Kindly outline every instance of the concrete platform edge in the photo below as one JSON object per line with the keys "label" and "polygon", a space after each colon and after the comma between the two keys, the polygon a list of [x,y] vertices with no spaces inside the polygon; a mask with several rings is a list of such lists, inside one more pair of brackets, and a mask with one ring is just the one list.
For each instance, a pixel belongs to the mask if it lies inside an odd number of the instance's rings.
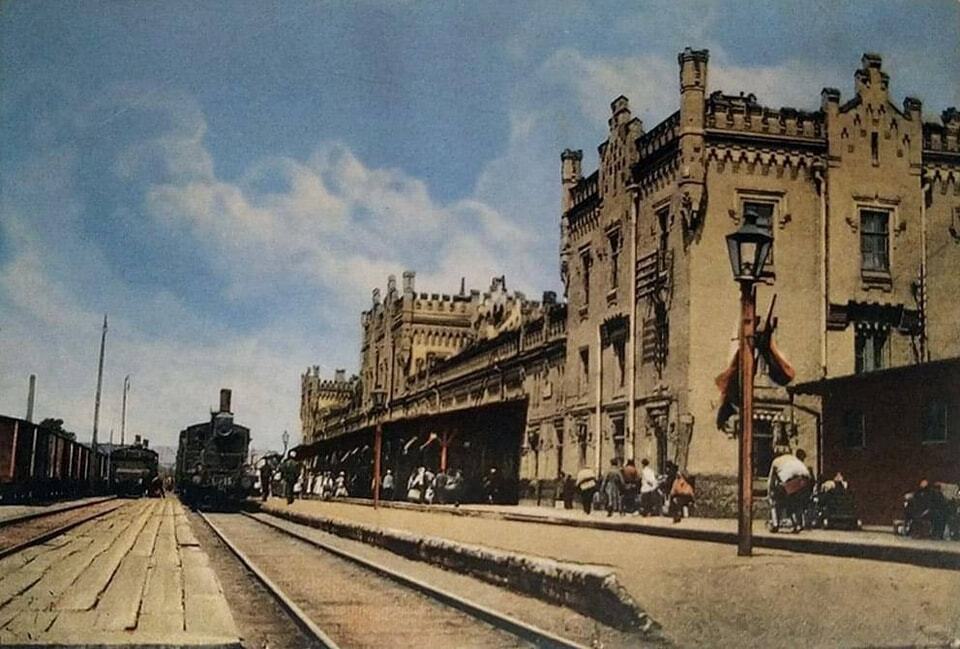
{"label": "concrete platform edge", "polygon": [[[960,570],[960,552],[953,551],[858,542],[854,539],[848,542],[840,542],[807,538],[801,535],[755,535],[753,539],[753,547],[774,549],[811,554],[864,559],[951,570]],[[737,533],[717,530],[690,529],[680,525],[669,527],[650,525],[632,521],[626,524],[587,519],[582,520],[508,512],[472,510],[468,508],[454,508],[450,506],[423,505],[399,502],[381,502],[379,506],[463,516],[472,516],[505,520],[613,531],[687,540],[710,542],[737,545]],[[363,506],[372,506],[372,501],[355,498],[349,498],[338,501]]]}
{"label": "concrete platform edge", "polygon": [[638,604],[620,584],[612,570],[537,557],[480,546],[464,544],[436,537],[423,537],[405,531],[386,529],[266,506],[259,506],[261,512],[328,532],[339,536],[385,549],[410,559],[424,562],[474,577],[555,604],[565,606],[618,629],[641,632],[650,639],[660,638],[660,627]]}

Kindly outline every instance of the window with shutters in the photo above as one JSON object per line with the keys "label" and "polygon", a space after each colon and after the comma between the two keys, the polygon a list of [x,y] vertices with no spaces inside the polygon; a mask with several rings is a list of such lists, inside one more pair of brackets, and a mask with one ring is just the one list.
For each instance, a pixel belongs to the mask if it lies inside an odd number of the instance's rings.
{"label": "window with shutters", "polygon": [[861,209],[860,214],[860,233],[861,267],[862,271],[876,273],[890,273],[889,238],[890,212],[885,210],[869,209]]}

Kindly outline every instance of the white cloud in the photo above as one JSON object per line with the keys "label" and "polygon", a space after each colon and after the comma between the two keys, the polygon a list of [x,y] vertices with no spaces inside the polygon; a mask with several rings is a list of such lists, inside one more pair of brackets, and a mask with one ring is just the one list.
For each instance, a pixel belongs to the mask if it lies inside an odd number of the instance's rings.
{"label": "white cloud", "polygon": [[[280,158],[259,165],[238,185],[214,179],[156,185],[147,190],[146,211],[168,226],[183,229],[210,244],[212,260],[231,281],[231,294],[235,297],[271,289],[277,282],[305,281],[336,294],[346,303],[355,304],[356,295],[367,295],[371,289],[384,283],[387,275],[409,267],[449,289],[459,276],[465,275],[473,282],[486,282],[494,274],[520,274],[529,269],[523,252],[535,235],[514,219],[508,218],[482,202],[470,198],[443,205],[430,196],[425,183],[398,170],[369,168],[342,144],[319,149],[306,163]],[[259,190],[257,181],[269,176],[274,185],[271,190]]]}
{"label": "white cloud", "polygon": [[573,49],[562,49],[555,52],[544,64],[543,72],[572,90],[572,97],[568,96],[562,100],[576,102],[582,115],[595,124],[604,125],[610,116],[610,101],[622,94],[629,98],[634,112],[642,116],[648,128],[653,126],[652,120],[659,121],[676,110],[678,94],[678,73],[676,63],[655,56],[631,57],[588,57]]}
{"label": "white cloud", "polygon": [[[26,188],[4,198],[0,208],[3,239],[12,252],[0,268],[0,303],[5,305],[0,342],[0,411],[20,414],[28,373],[38,373],[40,384],[37,417],[60,417],[85,440],[90,436],[102,311],[110,311],[100,438],[107,439],[110,428],[119,429],[120,386],[125,373],[133,376],[127,431],[147,435],[155,444],[175,445],[180,428],[205,418],[221,387],[232,387],[238,420],[252,428],[257,446],[278,446],[281,430],[299,431],[299,373],[308,365],[356,367],[358,352],[347,342],[358,337],[359,311],[367,306],[370,290],[407,267],[418,271],[419,290],[454,292],[462,275],[471,287],[484,288],[491,276],[506,274],[511,286],[533,292],[543,259],[525,253],[539,238],[535,224],[502,212],[477,197],[442,203],[432,197],[425,183],[401,170],[367,166],[345,145],[329,142],[304,161],[281,156],[252,162],[236,181],[219,178],[204,142],[205,120],[190,101],[185,105],[149,93],[142,100],[123,94],[113,106],[104,99],[78,119],[98,136],[98,160],[130,190],[117,225],[122,230],[144,215],[158,232],[199,255],[227,294],[220,297],[240,310],[285,289],[295,296],[264,322],[238,327],[178,295],[179,288],[133,287],[85,229],[83,195],[76,185],[84,166],[80,149],[43,148],[11,184]],[[152,117],[142,139],[125,143],[117,137],[121,121],[145,111]]]}

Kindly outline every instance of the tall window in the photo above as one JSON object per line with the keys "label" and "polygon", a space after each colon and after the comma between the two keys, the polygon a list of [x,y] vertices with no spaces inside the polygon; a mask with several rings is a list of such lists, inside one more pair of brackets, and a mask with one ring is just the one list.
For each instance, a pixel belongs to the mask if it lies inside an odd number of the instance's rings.
{"label": "tall window", "polygon": [[589,385],[589,348],[584,347],[579,350],[580,363],[579,386],[579,393],[583,394],[586,392]]}
{"label": "tall window", "polygon": [[617,229],[607,234],[610,248],[610,290],[618,288],[619,278],[619,261],[622,245],[621,231]]}
{"label": "tall window", "polygon": [[589,250],[585,250],[580,253],[582,286],[583,300],[583,308],[589,307],[590,297],[590,272],[592,264],[592,261]]}
{"label": "tall window", "polygon": [[656,212],[659,228],[658,250],[661,254],[667,250],[667,247],[669,235],[669,223],[670,209],[669,206],[660,209]]}
{"label": "tall window", "polygon": [[888,331],[882,327],[858,326],[855,336],[855,373],[863,373],[882,369],[888,366]]}
{"label": "tall window", "polygon": [[580,420],[577,425],[578,458],[580,467],[586,466],[587,460],[588,430],[586,420]]}
{"label": "tall window", "polygon": [[612,346],[616,357],[617,365],[617,383],[618,387],[623,387],[625,383],[625,337],[619,336],[612,341]]}
{"label": "tall window", "polygon": [[843,433],[844,445],[848,448],[863,448],[865,445],[865,425],[864,414],[857,410],[846,410],[843,416]]}
{"label": "tall window", "polygon": [[613,419],[612,420],[612,438],[614,450],[614,457],[615,457],[622,462],[625,456],[625,434],[624,417],[618,417]]}
{"label": "tall window", "polygon": [[948,413],[947,408],[947,404],[943,401],[935,400],[925,405],[921,433],[921,438],[922,442],[943,442],[947,440]]}
{"label": "tall window", "polygon": [[[776,204],[775,202],[767,201],[759,201],[749,200],[743,202],[743,211],[744,215],[749,211],[754,212],[757,216],[756,225],[761,228],[765,229],[770,236],[773,236],[773,228]],[[772,269],[774,257],[774,246],[772,243],[765,265],[765,269]]]}
{"label": "tall window", "polygon": [[889,272],[889,219],[890,213],[885,210],[860,210],[861,267],[863,271]]}

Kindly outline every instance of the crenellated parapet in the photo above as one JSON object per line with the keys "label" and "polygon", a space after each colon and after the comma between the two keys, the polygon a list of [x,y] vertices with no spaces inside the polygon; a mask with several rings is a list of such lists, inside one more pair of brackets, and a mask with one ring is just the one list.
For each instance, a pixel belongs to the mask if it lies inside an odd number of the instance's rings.
{"label": "crenellated parapet", "polygon": [[706,128],[763,135],[785,136],[791,138],[820,139],[824,138],[824,114],[820,111],[805,111],[787,107],[776,109],[769,108],[758,103],[755,95],[751,94],[728,95],[719,90],[709,96],[706,108]]}
{"label": "crenellated parapet", "polygon": [[923,124],[923,149],[925,154],[947,153],[960,154],[960,113],[954,106],[942,112],[941,117],[941,123],[927,122]]}
{"label": "crenellated parapet", "polygon": [[659,156],[662,152],[670,150],[671,145],[675,145],[680,133],[680,112],[677,111],[652,129],[637,138],[635,143],[640,159],[640,165]]}

